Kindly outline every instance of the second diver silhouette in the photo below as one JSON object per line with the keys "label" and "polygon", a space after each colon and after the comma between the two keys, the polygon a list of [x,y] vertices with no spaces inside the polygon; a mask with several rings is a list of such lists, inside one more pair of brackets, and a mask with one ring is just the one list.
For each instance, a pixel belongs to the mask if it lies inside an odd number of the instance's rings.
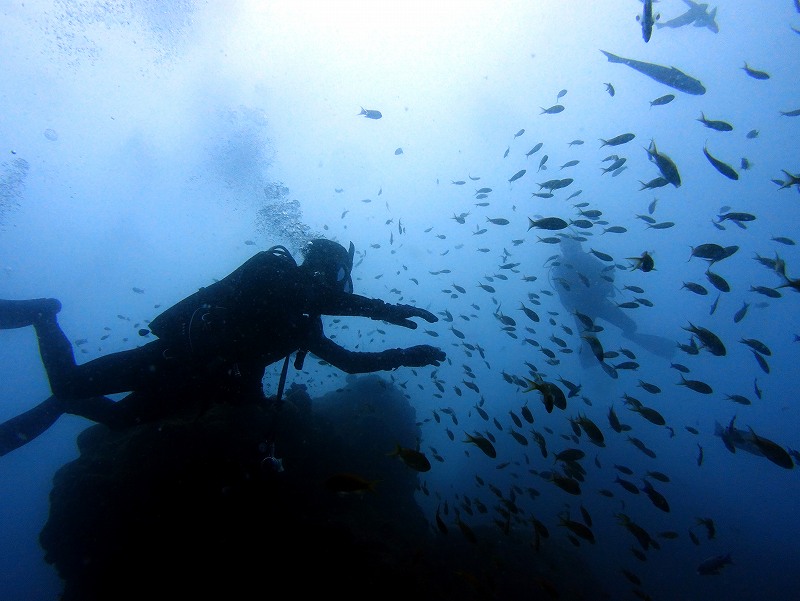
{"label": "second diver silhouette", "polygon": [[[671,359],[674,355],[676,347],[675,341],[656,335],[639,332],[636,321],[631,317],[612,299],[617,292],[612,278],[615,268],[613,263],[605,264],[592,254],[582,248],[580,241],[565,236],[560,243],[561,255],[551,262],[550,277],[553,286],[558,293],[561,303],[574,317],[577,330],[582,333],[587,330],[587,324],[583,319],[588,318],[593,322],[600,320],[596,325],[601,327],[607,324],[617,327],[623,337],[645,350],[662,358]],[[580,354],[581,362],[585,368],[598,363],[593,354],[589,341],[584,336]]]}

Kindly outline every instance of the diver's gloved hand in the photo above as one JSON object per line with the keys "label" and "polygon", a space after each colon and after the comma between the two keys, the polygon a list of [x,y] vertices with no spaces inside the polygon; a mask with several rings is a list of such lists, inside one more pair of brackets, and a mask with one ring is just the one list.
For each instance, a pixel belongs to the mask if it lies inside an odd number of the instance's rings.
{"label": "diver's gloved hand", "polygon": [[401,358],[402,365],[408,367],[421,367],[429,365],[439,366],[441,362],[445,360],[446,354],[439,348],[428,345],[417,345],[402,350]]}
{"label": "diver's gloved hand", "polygon": [[381,318],[386,321],[393,324],[413,329],[417,329],[417,324],[409,319],[411,317],[419,317],[430,323],[438,322],[438,317],[426,310],[409,305],[401,304],[395,305],[386,305],[386,314]]}

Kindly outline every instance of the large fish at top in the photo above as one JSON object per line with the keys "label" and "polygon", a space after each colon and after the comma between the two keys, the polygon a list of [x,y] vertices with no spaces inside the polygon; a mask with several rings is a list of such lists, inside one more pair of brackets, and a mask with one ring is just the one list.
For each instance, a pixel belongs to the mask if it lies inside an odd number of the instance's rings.
{"label": "large fish at top", "polygon": [[705,94],[706,90],[702,83],[698,80],[688,75],[674,67],[668,67],[621,57],[605,51],[601,50],[611,63],[622,63],[634,69],[663,84],[678,90],[694,95],[701,95]]}
{"label": "large fish at top", "polygon": [[637,15],[636,20],[640,22],[642,29],[642,33],[645,43],[649,42],[651,37],[654,23],[661,15],[653,15],[653,8],[652,6],[653,0],[643,0],[643,11],[641,16]]}

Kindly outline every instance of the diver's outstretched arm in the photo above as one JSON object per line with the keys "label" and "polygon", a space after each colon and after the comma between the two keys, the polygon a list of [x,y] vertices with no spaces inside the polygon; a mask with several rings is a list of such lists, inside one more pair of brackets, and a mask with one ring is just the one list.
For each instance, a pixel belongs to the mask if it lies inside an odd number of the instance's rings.
{"label": "diver's outstretched arm", "polygon": [[347,373],[367,373],[386,370],[391,370],[401,367],[421,367],[429,365],[438,366],[446,357],[445,353],[436,347],[425,345],[418,345],[403,349],[399,348],[389,349],[378,352],[356,352],[347,350],[326,337],[322,336],[308,345],[308,351]]}

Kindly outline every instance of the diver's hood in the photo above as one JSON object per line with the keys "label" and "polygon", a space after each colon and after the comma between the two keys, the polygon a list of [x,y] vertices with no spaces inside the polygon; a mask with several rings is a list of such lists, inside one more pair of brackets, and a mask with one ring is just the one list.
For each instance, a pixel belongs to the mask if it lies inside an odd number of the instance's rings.
{"label": "diver's hood", "polygon": [[352,272],[355,250],[354,245],[351,241],[347,250],[340,244],[330,240],[320,238],[311,240],[306,247],[304,265],[308,268],[327,285],[350,293],[353,289],[351,273]]}

